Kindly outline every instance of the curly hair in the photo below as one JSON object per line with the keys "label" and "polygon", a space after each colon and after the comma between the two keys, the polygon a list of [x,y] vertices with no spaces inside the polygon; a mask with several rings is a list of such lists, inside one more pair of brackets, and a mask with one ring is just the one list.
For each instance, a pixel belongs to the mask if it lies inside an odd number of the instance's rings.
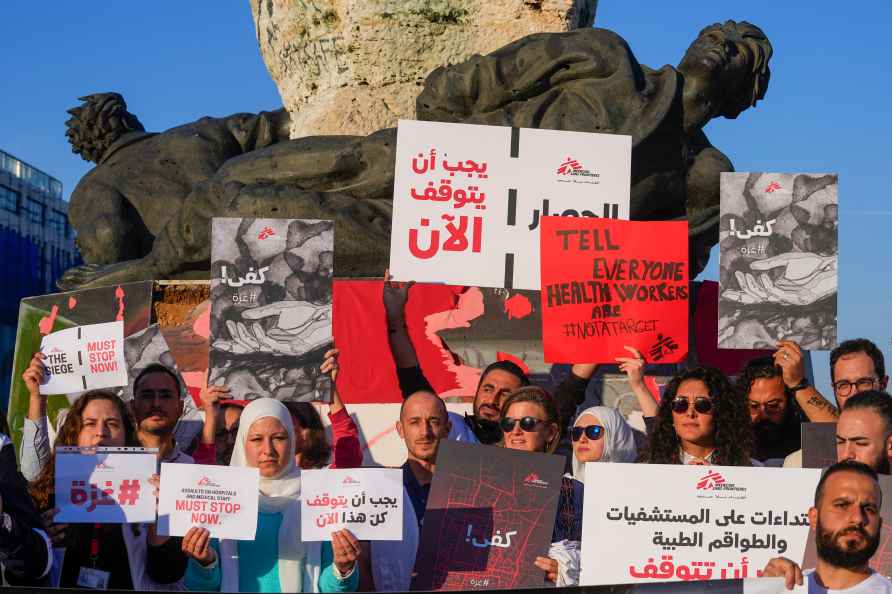
{"label": "curly hair", "polygon": [[715,450],[712,461],[717,465],[740,466],[751,466],[750,456],[753,446],[753,438],[750,419],[745,401],[739,395],[725,375],[717,369],[706,367],[701,367],[682,371],[675,375],[666,387],[654,425],[648,436],[648,443],[641,460],[648,463],[677,464],[681,462],[681,445],[674,426],[672,404],[680,385],[687,380],[699,380],[706,385],[713,404]]}
{"label": "curly hair", "polygon": [[556,424],[558,430],[554,439],[550,442],[546,444],[545,453],[553,453],[557,447],[561,437],[560,427],[562,426],[560,414],[558,406],[553,396],[544,389],[538,386],[531,385],[522,387],[510,393],[505,400],[500,411],[500,418],[505,417],[508,411],[513,404],[525,402],[529,402],[540,406],[544,411],[546,418],[544,419],[546,424]]}
{"label": "curly hair", "polygon": [[[746,399],[756,379],[770,379],[778,377],[782,378],[783,371],[781,367],[775,364],[771,355],[750,360],[741,370],[737,377],[735,385],[740,395]],[[784,389],[785,395],[789,397],[791,394],[785,384]]]}
{"label": "curly hair", "polygon": [[301,455],[300,461],[301,468],[308,469],[317,469],[325,467],[331,460],[332,448],[328,441],[322,420],[319,413],[313,405],[307,402],[297,402],[287,401],[283,403],[288,410],[293,420],[297,421],[302,428],[307,429],[307,438],[302,441],[301,451],[297,452]]}
{"label": "curly hair", "polygon": [[112,92],[93,94],[78,98],[85,104],[66,110],[72,117],[65,122],[67,128],[66,135],[74,153],[80,155],[84,160],[98,163],[107,150],[115,141],[126,133],[134,131],[145,132],[144,128],[136,116],[128,111],[126,103],[120,94]]}
{"label": "curly hair", "polygon": [[[54,448],[61,446],[77,446],[79,433],[83,427],[83,413],[88,404],[97,400],[107,400],[113,403],[121,416],[125,437],[125,446],[139,446],[135,424],[125,403],[112,392],[101,390],[94,390],[82,394],[73,404],[69,410],[62,425],[59,430],[54,443]],[[35,480],[29,484],[28,490],[38,509],[42,511],[53,507],[55,472],[55,459],[53,455],[49,460]]]}

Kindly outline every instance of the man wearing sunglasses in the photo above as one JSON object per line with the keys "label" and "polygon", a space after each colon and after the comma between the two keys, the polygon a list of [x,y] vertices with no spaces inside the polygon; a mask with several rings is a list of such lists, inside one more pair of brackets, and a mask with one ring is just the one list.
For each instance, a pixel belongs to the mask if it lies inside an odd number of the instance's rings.
{"label": "man wearing sunglasses", "polygon": [[753,458],[769,466],[780,466],[788,455],[800,448],[800,423],[805,422],[834,422],[837,416],[836,409],[805,380],[803,354],[798,344],[792,341],[781,341],[773,356],[751,360],[738,376],[737,387],[747,402],[755,440]]}

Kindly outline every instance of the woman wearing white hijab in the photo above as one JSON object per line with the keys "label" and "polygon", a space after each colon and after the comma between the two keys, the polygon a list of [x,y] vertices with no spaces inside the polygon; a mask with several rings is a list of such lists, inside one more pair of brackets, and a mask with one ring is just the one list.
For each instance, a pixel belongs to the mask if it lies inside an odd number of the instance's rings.
{"label": "woman wearing white hijab", "polygon": [[190,557],[185,580],[189,590],[235,592],[351,592],[357,590],[359,569],[356,562],[360,551],[359,543],[348,530],[332,533],[332,543],[302,542],[300,538],[299,500],[300,494],[300,471],[295,464],[295,437],[289,412],[281,402],[271,398],[261,398],[251,402],[243,411],[230,466],[257,467],[260,474],[259,512],[256,536],[253,541],[211,540],[205,528],[191,528],[183,538],[182,550]]}
{"label": "woman wearing white hijab", "polygon": [[618,410],[609,407],[595,406],[584,410],[578,415],[570,433],[574,452],[572,462],[574,479],[584,483],[584,467],[586,462],[635,462],[637,451],[633,431]]}

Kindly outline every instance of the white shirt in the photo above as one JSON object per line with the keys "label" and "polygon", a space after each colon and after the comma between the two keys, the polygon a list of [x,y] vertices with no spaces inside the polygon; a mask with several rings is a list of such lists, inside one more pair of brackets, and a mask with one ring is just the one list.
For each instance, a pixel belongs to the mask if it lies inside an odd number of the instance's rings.
{"label": "white shirt", "polygon": [[873,571],[869,577],[853,587],[845,589],[827,589],[817,583],[816,574],[812,571],[806,571],[808,581],[807,585],[809,594],[892,594],[892,581]]}

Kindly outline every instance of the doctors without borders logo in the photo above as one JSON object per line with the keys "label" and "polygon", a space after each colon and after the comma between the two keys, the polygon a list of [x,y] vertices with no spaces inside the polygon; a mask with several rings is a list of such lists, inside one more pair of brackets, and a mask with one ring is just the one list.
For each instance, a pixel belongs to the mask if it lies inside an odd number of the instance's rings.
{"label": "doctors without borders logo", "polygon": [[360,481],[359,481],[348,475],[342,481],[342,485],[356,485],[360,484]]}
{"label": "doctors without borders logo", "polygon": [[523,480],[523,484],[527,486],[542,488],[547,488],[549,483],[540,479],[537,473],[534,472],[527,475]]}
{"label": "doctors without borders logo", "polygon": [[555,171],[559,182],[566,182],[596,184],[600,182],[600,174],[586,168],[575,158],[568,156]]}
{"label": "doctors without borders logo", "polygon": [[214,482],[208,477],[204,476],[197,482],[197,486],[202,487],[215,487],[219,489],[220,485]]}
{"label": "doctors without borders logo", "polygon": [[697,480],[696,489],[698,498],[707,498],[711,497],[720,498],[745,498],[747,489],[730,482],[718,471],[711,470]]}

